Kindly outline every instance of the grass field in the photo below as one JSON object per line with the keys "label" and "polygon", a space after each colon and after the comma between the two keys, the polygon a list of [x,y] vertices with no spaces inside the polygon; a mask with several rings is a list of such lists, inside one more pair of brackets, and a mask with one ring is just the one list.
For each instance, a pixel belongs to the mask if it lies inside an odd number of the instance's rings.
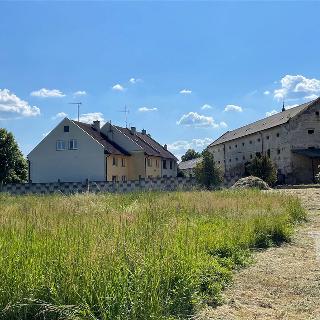
{"label": "grass field", "polygon": [[146,193],[119,195],[101,195],[88,194],[68,196],[30,196],[12,197],[0,194],[0,297],[1,319],[174,319],[184,319],[191,315],[204,304],[216,304],[219,300],[219,293],[231,279],[233,269],[243,266],[250,261],[250,249],[261,248],[289,240],[295,222],[304,219],[305,213],[297,199],[283,195],[254,191]]}

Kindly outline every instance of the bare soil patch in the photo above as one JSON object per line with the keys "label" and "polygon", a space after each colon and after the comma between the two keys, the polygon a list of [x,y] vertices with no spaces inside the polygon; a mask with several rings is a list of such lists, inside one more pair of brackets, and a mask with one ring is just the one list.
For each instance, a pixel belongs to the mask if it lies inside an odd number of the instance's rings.
{"label": "bare soil patch", "polygon": [[320,189],[296,189],[294,190],[282,190],[270,192],[285,192],[299,197],[309,212],[308,221],[298,227],[291,243],[258,252],[255,256],[255,263],[235,274],[234,281],[223,293],[223,299],[224,303],[216,308],[208,307],[195,318],[199,320],[214,319],[232,320],[237,319],[288,319],[292,320],[320,319]]}

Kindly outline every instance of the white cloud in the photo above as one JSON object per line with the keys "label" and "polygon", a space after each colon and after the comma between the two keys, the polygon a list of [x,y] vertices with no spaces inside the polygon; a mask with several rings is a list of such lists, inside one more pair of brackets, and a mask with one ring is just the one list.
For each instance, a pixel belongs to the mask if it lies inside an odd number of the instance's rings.
{"label": "white cloud", "polygon": [[187,95],[192,93],[192,90],[187,89],[183,89],[178,93]]}
{"label": "white cloud", "polygon": [[158,111],[158,108],[155,107],[151,108],[145,107],[141,107],[137,110],[140,112],[147,112]]}
{"label": "white cloud", "polygon": [[184,114],[177,122],[178,125],[181,125],[195,127],[200,127],[207,128],[212,127],[214,128],[225,127],[227,126],[225,122],[216,123],[214,119],[212,117],[208,116],[201,115],[196,112],[189,112],[188,114]]}
{"label": "white cloud", "polygon": [[113,86],[112,89],[112,90],[117,91],[124,91],[125,88],[121,85],[119,84],[117,84]]}
{"label": "white cloud", "polygon": [[65,97],[65,93],[64,95],[60,90],[56,89],[49,89],[43,88],[39,90],[31,92],[31,96],[45,98],[49,98],[53,97],[54,98],[61,97]]}
{"label": "white cloud", "polygon": [[83,96],[87,95],[87,92],[85,91],[76,91],[76,93],[75,91],[73,95],[76,96]]}
{"label": "white cloud", "polygon": [[281,88],[274,90],[274,98],[278,100],[282,100],[288,97],[301,98],[301,95],[305,96],[316,95],[320,95],[320,80],[314,78],[312,79],[307,78],[301,75],[285,75],[281,80]]}
{"label": "white cloud", "polygon": [[304,99],[309,100],[314,100],[318,98],[320,94],[319,95],[315,94],[310,94],[312,95],[305,96]]}
{"label": "white cloud", "polygon": [[131,84],[135,84],[142,81],[141,79],[137,78],[130,78],[129,81]]}
{"label": "white cloud", "polygon": [[89,124],[93,123],[93,121],[97,120],[101,122],[102,124],[106,122],[105,121],[102,113],[100,112],[94,112],[92,113],[81,114],[80,117],[80,122],[89,123]]}
{"label": "white cloud", "polygon": [[265,92],[264,90],[264,95],[269,95],[270,93],[270,91],[266,90]]}
{"label": "white cloud", "polygon": [[236,112],[243,112],[243,111],[242,107],[235,105],[229,104],[231,105],[227,105],[224,109],[225,112],[235,111]]}
{"label": "white cloud", "polygon": [[214,140],[211,138],[204,138],[202,139],[193,139],[189,141],[185,140],[179,140],[174,142],[170,144],[168,144],[168,149],[173,152],[186,150],[191,149],[201,149],[201,150],[208,146]]}
{"label": "white cloud", "polygon": [[54,117],[52,117],[53,120],[58,119],[64,118],[68,116],[65,112],[61,112],[57,113]]}
{"label": "white cloud", "polygon": [[13,114],[17,116],[28,117],[36,116],[40,115],[40,110],[39,108],[35,106],[31,106],[25,101],[19,98],[19,97],[12,93],[7,89],[0,89],[0,114],[5,116],[11,115]]}
{"label": "white cloud", "polygon": [[201,110],[213,109],[212,108],[212,106],[208,104],[204,104],[201,108]]}
{"label": "white cloud", "polygon": [[268,117],[278,113],[278,111],[274,109],[272,111],[266,112],[265,116],[266,114],[266,117]]}
{"label": "white cloud", "polygon": [[227,128],[228,126],[226,122],[223,121],[219,123],[220,127],[223,128]]}
{"label": "white cloud", "polygon": [[295,104],[291,105],[285,105],[285,109],[287,109],[285,110],[293,108],[298,106],[298,104]]}

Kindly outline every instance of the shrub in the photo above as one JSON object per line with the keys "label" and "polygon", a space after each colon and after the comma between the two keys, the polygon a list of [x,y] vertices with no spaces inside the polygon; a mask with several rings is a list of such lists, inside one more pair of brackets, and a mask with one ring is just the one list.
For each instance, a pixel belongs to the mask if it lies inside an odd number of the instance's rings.
{"label": "shrub", "polygon": [[258,157],[256,156],[252,161],[252,162],[247,165],[247,171],[253,176],[259,177],[270,185],[274,185],[277,180],[277,172],[276,168],[271,160],[268,156],[264,155]]}

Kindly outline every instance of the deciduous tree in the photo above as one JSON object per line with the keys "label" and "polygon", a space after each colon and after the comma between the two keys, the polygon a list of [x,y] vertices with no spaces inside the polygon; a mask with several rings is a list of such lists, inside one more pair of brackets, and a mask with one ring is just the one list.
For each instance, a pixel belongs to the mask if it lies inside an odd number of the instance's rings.
{"label": "deciduous tree", "polygon": [[8,132],[5,128],[0,128],[0,184],[14,182],[12,183],[26,182],[28,174],[28,169],[27,162],[20,151],[17,143],[14,138],[12,133]]}

